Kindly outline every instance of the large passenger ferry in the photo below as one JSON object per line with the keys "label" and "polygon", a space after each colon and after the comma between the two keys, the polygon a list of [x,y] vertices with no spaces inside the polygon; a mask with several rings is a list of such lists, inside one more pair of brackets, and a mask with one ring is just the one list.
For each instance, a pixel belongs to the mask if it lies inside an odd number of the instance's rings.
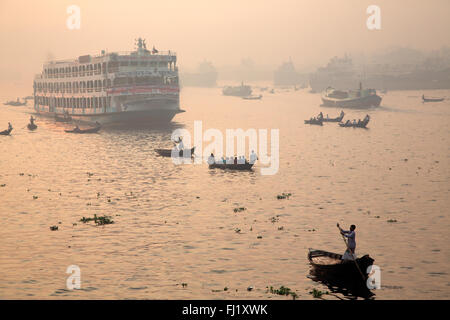
{"label": "large passenger ferry", "polygon": [[109,53],[102,51],[100,55],[84,55],[72,60],[50,61],[44,64],[43,72],[35,77],[34,84],[34,108],[38,113],[56,116],[70,114],[72,118],[92,122],[106,123],[129,122],[145,122],[153,124],[169,123],[176,114],[184,111],[179,109],[179,84],[176,54],[170,51],[166,52],[159,52],[154,46],[151,51],[147,50],[145,40],[139,38],[136,42],[136,51],[121,53],[117,52]]}

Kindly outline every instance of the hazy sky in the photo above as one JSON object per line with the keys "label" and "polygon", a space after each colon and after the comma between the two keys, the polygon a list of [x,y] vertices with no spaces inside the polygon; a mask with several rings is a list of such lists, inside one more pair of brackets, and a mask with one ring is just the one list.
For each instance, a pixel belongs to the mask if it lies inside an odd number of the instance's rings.
{"label": "hazy sky", "polygon": [[[134,39],[140,36],[146,38],[150,47],[154,45],[159,49],[177,51],[180,70],[193,67],[205,58],[211,61],[217,66],[239,63],[242,58],[251,57],[256,64],[277,65],[291,56],[297,66],[325,63],[330,57],[348,52],[360,52],[368,54],[380,51],[390,46],[405,46],[427,50],[437,49],[444,45],[450,45],[450,0],[444,0],[225,0],[167,0],[124,0],[0,0],[0,82],[29,83],[33,75],[41,70],[43,61],[50,56],[60,59],[77,57],[84,54],[97,54],[103,49],[110,51],[130,50],[134,48]],[[366,10],[371,3],[381,7],[381,31],[369,31],[366,26],[367,15]],[[81,7],[81,30],[69,30],[66,26],[67,15],[66,8],[73,4]]]}

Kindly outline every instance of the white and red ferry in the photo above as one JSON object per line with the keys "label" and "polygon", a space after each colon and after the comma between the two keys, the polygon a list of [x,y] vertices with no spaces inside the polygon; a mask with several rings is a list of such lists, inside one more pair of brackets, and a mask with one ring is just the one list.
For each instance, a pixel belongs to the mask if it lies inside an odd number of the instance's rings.
{"label": "white and red ferry", "polygon": [[147,50],[145,40],[139,38],[136,42],[137,47],[135,51],[123,53],[107,53],[103,52],[97,56],[85,55],[73,60],[51,61],[44,64],[43,72],[35,77],[34,84],[34,107],[36,112],[53,116],[68,114],[74,119],[101,123],[132,122],[144,122],[157,124],[170,122],[176,114],[184,111],[179,109],[179,87],[178,68],[176,64],[176,54],[170,51],[166,52],[160,52],[153,47],[153,51]]}

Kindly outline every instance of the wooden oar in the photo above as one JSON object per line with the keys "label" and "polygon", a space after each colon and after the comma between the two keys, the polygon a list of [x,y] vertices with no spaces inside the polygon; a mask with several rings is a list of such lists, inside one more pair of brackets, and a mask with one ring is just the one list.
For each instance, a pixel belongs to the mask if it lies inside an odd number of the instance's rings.
{"label": "wooden oar", "polygon": [[[357,268],[362,277],[363,281],[365,281],[365,279],[364,275],[361,270],[357,262],[356,261],[356,254],[352,254],[354,255],[354,261]],[[352,252],[348,246],[348,244],[346,240],[344,235],[341,233],[341,229],[339,227],[339,223],[337,223],[337,226],[340,232],[344,242],[346,245],[347,249],[350,253]]]}

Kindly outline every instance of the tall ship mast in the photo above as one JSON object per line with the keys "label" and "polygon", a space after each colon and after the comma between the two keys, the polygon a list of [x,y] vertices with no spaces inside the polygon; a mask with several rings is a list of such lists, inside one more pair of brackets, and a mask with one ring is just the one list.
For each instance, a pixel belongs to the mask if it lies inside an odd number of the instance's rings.
{"label": "tall ship mast", "polygon": [[154,46],[152,50],[147,50],[145,40],[138,38],[136,42],[136,50],[131,52],[119,52],[107,53],[103,50],[101,55],[94,56],[88,55],[79,56],[78,59],[53,61],[49,61],[44,64],[42,73],[36,76],[34,82],[34,108],[38,113],[50,115],[69,115],[75,119],[93,122],[107,123],[128,122],[132,123],[143,122],[154,124],[169,123],[176,114],[184,111],[179,109],[179,81],[176,54],[170,51],[160,52]]}

